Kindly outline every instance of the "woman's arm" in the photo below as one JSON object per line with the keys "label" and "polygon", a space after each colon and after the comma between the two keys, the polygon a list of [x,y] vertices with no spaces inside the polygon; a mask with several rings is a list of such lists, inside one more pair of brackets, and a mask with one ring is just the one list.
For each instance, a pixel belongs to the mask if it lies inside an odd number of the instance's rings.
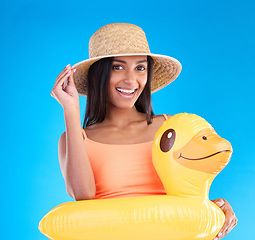
{"label": "woman's arm", "polygon": [[77,200],[94,199],[96,190],[93,172],[91,167],[83,141],[82,130],[80,122],[79,97],[73,79],[73,75],[74,71],[69,64],[58,76],[52,90],[51,95],[63,106],[66,127],[66,131],[61,136],[59,140],[58,146],[59,160],[61,169],[66,185],[67,193],[72,197]]}
{"label": "woman's arm", "polygon": [[213,202],[222,210],[225,215],[225,222],[222,228],[218,234],[214,239],[215,240],[217,240],[221,239],[227,235],[237,224],[237,219],[229,202],[224,199],[221,199],[220,198],[211,201]]}
{"label": "woman's arm", "polygon": [[71,111],[73,112],[65,112],[66,131],[60,136],[58,147],[60,167],[61,167],[62,174],[65,180],[67,193],[76,200],[94,199],[96,190],[93,172],[90,164],[84,144],[80,122],[79,112]]}

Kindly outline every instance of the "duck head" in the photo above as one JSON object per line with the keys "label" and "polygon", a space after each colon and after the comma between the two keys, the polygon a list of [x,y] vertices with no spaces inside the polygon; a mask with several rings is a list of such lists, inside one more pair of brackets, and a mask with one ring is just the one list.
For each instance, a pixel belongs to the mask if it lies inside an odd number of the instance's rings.
{"label": "duck head", "polygon": [[230,159],[232,152],[231,144],[226,140],[220,137],[206,120],[194,114],[181,113],[173,116],[164,122],[156,134],[154,139],[152,151],[153,161],[154,166],[165,188],[167,194],[172,195],[190,196],[197,197],[208,198],[208,194],[211,183],[217,174],[226,166]]}

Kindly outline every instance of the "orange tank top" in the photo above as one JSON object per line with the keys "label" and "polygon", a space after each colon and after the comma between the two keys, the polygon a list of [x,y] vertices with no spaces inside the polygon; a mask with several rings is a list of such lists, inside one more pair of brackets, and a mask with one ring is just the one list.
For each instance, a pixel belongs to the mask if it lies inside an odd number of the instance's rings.
{"label": "orange tank top", "polygon": [[[85,141],[85,145],[88,156],[94,175],[96,187],[96,194],[95,199],[130,197],[152,195],[166,195],[165,190],[158,175],[155,170],[152,161],[152,145],[153,141],[135,144],[122,145],[106,144],[96,142],[87,138],[85,131],[83,130]],[[167,116],[163,114],[166,120]]]}

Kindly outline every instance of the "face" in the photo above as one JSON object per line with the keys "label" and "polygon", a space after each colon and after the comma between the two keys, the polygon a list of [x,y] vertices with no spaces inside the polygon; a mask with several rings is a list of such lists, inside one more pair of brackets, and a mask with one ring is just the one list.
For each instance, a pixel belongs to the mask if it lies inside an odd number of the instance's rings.
{"label": "face", "polygon": [[123,56],[119,57],[115,57],[113,60],[111,74],[109,83],[108,88],[108,102],[116,107],[121,108],[132,108],[143,90],[146,84],[147,80],[147,56]]}

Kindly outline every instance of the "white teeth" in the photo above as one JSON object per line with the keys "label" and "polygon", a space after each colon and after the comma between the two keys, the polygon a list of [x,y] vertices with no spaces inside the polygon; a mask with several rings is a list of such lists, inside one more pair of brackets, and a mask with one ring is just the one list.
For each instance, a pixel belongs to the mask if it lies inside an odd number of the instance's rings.
{"label": "white teeth", "polygon": [[124,93],[128,93],[131,94],[135,92],[135,89],[131,90],[121,89],[117,88],[117,90]]}

